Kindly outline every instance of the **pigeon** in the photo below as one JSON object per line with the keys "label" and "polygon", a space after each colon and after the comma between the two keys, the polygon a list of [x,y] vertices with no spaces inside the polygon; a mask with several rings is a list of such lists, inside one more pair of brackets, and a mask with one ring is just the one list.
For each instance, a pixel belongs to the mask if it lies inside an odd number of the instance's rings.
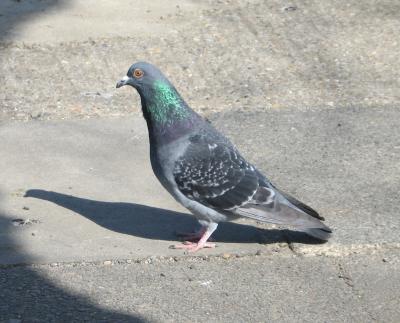
{"label": "pigeon", "polygon": [[220,222],[229,221],[243,217],[263,222],[292,227],[322,241],[326,241],[330,238],[332,231],[329,227],[322,223],[324,219],[315,210],[274,186],[258,169],[244,158],[233,144],[209,122],[191,109],[173,85],[158,68],[148,62],[137,62],[130,67],[126,75],[116,84],[117,88],[127,85],[134,87],[140,95],[143,116],[147,122],[150,146],[150,162],[155,175],[167,191],[180,203],[191,212],[201,225],[201,230],[187,234],[184,242],[173,247],[193,252],[206,248],[212,248],[216,245],[208,241]]}

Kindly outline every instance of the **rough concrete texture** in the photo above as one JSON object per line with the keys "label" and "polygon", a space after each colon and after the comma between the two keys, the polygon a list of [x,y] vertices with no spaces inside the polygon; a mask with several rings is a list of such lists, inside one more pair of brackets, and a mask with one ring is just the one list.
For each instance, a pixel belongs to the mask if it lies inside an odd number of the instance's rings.
{"label": "rough concrete texture", "polygon": [[[110,263],[102,264],[20,267],[0,271],[0,280],[7,288],[0,292],[2,296],[10,301],[1,305],[5,319],[23,317],[29,317],[31,322],[39,321],[58,322],[60,317],[67,322],[95,321],[100,322],[297,322],[399,322],[398,304],[400,275],[398,268],[400,259],[397,255],[381,253],[370,255],[353,255],[346,257],[304,257],[286,254],[223,258],[161,260],[155,260],[138,263]],[[14,289],[15,284],[21,289]]]}
{"label": "rough concrete texture", "polygon": [[[24,262],[23,254],[29,254],[39,262],[76,261],[91,261],[118,258],[145,257],[155,255],[180,255],[182,251],[167,249],[175,240],[174,231],[190,231],[196,224],[176,202],[165,192],[152,173],[149,161],[147,132],[143,118],[77,121],[37,122],[3,125],[0,130],[0,148],[3,153],[0,166],[8,171],[1,174],[2,210],[8,216],[8,224],[13,223],[12,232],[17,239],[3,254],[3,262]],[[397,215],[397,189],[400,184],[399,174],[394,170],[399,169],[400,142],[398,137],[392,135],[392,130],[400,127],[397,109],[345,109],[306,111],[289,110],[260,113],[224,113],[211,118],[236,143],[247,158],[260,167],[276,184],[310,204],[321,212],[335,231],[333,241],[325,246],[295,245],[299,252],[340,252],[342,246],[359,248],[385,244],[400,248],[398,233],[400,220]],[[248,227],[255,222],[248,220],[238,224],[225,224],[215,238],[223,242],[216,250],[202,251],[208,254],[241,251],[248,253],[256,252],[260,242],[285,242],[285,235],[273,229],[272,234]],[[22,225],[14,219],[38,221]],[[14,253],[18,245],[23,245],[24,253]],[[10,229],[5,225],[2,229],[7,233]],[[293,239],[303,241],[297,234]]]}
{"label": "rough concrete texture", "polygon": [[[8,225],[1,227],[5,236],[10,230],[16,239],[10,246],[5,244],[1,258],[3,263],[24,262],[24,255],[30,255],[30,261],[40,262],[77,261],[93,261],[120,258],[124,259],[163,255],[181,255],[182,251],[167,249],[177,241],[174,231],[191,231],[198,225],[164,190],[153,175],[149,162],[147,132],[143,118],[124,120],[99,120],[19,124],[4,126],[0,129],[1,149],[4,154],[0,165],[9,171],[1,174],[2,209],[5,214],[9,214]],[[215,250],[217,253],[240,250],[239,242],[247,242],[243,251],[255,253],[260,246],[256,243],[262,241],[262,233],[251,227],[227,224],[222,240],[230,243]],[[36,222],[25,224],[13,221],[19,218]],[[284,237],[272,237],[281,241],[285,241]],[[21,252],[14,252],[22,244]]]}
{"label": "rough concrete texture", "polygon": [[[50,312],[29,304],[32,297],[38,294],[47,302],[50,296],[59,292],[48,282],[42,291],[37,285],[22,288],[26,294],[23,308],[4,306],[4,313],[30,318],[79,320],[70,310],[79,307],[81,316],[99,319],[91,303],[102,304],[104,318],[128,320],[122,316],[153,321],[188,320],[204,321],[208,317],[225,322],[246,317],[252,321],[275,320],[295,321],[299,312],[304,314],[303,321],[314,321],[322,314],[327,321],[396,321],[399,317],[398,305],[400,281],[397,276],[400,252],[398,208],[396,201],[400,180],[394,169],[398,169],[398,138],[392,135],[392,129],[399,127],[396,109],[381,109],[345,109],[306,111],[287,110],[262,113],[226,113],[213,116],[211,120],[228,134],[250,160],[266,171],[275,182],[321,211],[334,231],[334,238],[326,244],[317,244],[301,234],[245,220],[222,225],[214,236],[219,247],[213,250],[202,250],[195,258],[167,247],[177,241],[173,231],[189,230],[196,224],[163,190],[152,175],[148,159],[148,146],[144,120],[140,118],[18,123],[3,125],[0,130],[1,168],[8,170],[1,175],[2,204],[0,261],[4,264],[50,263],[52,267],[5,268],[3,274],[14,280],[25,272],[35,272],[34,277],[44,275],[52,282],[56,281],[62,291],[78,291],[82,298],[72,302],[69,292],[62,292],[61,301],[65,306],[60,310],[49,304]],[[13,300],[21,290],[12,291],[8,277],[3,281],[8,292],[2,295]],[[30,275],[20,283],[24,286],[30,285]],[[194,260],[197,264],[190,274],[186,273]],[[294,310],[285,312],[288,301]],[[194,306],[193,300],[198,300],[202,306]],[[108,312],[116,309],[115,317]]]}
{"label": "rough concrete texture", "polygon": [[[400,276],[399,205],[398,201],[400,160],[399,63],[399,4],[395,1],[245,1],[151,1],[5,0],[0,2],[0,177],[0,322],[206,322],[259,321],[278,322],[400,322]],[[246,220],[221,225],[214,236],[219,248],[190,255],[167,248],[177,241],[173,231],[193,229],[195,222],[157,183],[149,167],[146,126],[140,115],[139,99],[132,89],[115,90],[115,83],[137,59],[152,61],[164,70],[193,108],[205,115],[235,142],[241,151],[279,186],[319,210],[335,232],[331,242],[318,244],[299,233]]]}
{"label": "rough concrete texture", "polygon": [[[0,66],[2,108],[0,118],[23,120],[35,118],[46,119],[119,115],[132,114],[132,105],[139,101],[126,90],[116,96],[114,85],[134,61],[141,59],[153,62],[161,67],[195,108],[206,113],[228,109],[261,110],[292,107],[303,110],[312,107],[328,108],[355,105],[360,107],[391,106],[399,104],[399,84],[400,44],[398,37],[400,22],[398,18],[399,4],[395,1],[340,1],[330,2],[314,0],[298,3],[275,1],[174,1],[166,12],[153,21],[166,6],[163,1],[153,1],[148,5],[143,1],[121,2],[99,23],[97,13],[101,16],[107,14],[111,1],[101,0],[91,7],[97,14],[88,15],[88,7],[93,1],[62,0],[58,1],[43,1],[31,0],[35,5],[21,11],[18,7],[29,1],[16,2],[5,0],[0,3],[0,26],[3,30]],[[96,28],[85,28],[89,24]]]}

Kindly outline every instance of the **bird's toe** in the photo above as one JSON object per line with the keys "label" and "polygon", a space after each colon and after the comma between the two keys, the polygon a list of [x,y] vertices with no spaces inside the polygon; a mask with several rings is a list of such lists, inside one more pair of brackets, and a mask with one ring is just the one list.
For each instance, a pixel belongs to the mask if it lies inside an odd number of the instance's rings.
{"label": "bird's toe", "polygon": [[201,249],[206,248],[215,248],[217,244],[208,242],[202,243],[197,243],[189,241],[184,241],[183,243],[169,246],[172,249],[181,249],[186,250],[189,252],[195,252]]}

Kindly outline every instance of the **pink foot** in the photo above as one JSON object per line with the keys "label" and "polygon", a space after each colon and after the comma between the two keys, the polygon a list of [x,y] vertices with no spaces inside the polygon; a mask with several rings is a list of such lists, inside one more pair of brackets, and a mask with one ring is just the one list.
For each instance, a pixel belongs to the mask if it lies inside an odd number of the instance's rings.
{"label": "pink foot", "polygon": [[207,227],[201,228],[203,229],[198,232],[190,236],[194,237],[199,238],[198,235],[200,235],[200,238],[197,243],[188,241],[185,241],[183,244],[177,245],[172,246],[172,248],[177,249],[183,249],[188,251],[189,252],[195,252],[201,249],[206,248],[215,248],[215,244],[213,243],[207,242],[211,235],[215,230],[217,227],[217,223],[209,223]]}
{"label": "pink foot", "polygon": [[201,249],[206,248],[215,248],[216,246],[214,243],[206,242],[202,244],[188,241],[185,241],[181,244],[179,244],[171,246],[172,249],[183,249],[188,251],[189,252],[195,252]]}

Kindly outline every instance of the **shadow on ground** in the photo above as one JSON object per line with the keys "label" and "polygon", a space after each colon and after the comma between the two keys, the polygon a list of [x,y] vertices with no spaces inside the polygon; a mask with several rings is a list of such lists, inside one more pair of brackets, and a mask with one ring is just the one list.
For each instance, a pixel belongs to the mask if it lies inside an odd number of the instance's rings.
{"label": "shadow on ground", "polygon": [[34,19],[38,15],[49,9],[53,9],[62,10],[68,5],[68,1],[64,0],[35,0],[31,1],[21,0],[2,0],[0,3],[0,41],[4,39],[7,40],[11,40],[15,35],[17,26],[21,24],[27,24],[28,20]]}
{"label": "shadow on ground", "polygon": [[[11,322],[12,320],[26,322],[146,322],[148,321],[136,315],[120,313],[103,308],[96,304],[87,297],[63,289],[58,286],[40,273],[40,268],[33,267],[24,265],[20,266],[6,265],[0,265],[0,311],[0,322]],[[3,234],[1,235],[0,254],[0,258],[9,251],[12,245],[13,252],[23,254],[25,259],[25,263],[29,264],[30,260],[23,249],[13,237],[13,226],[10,222],[10,217],[0,212],[0,223],[3,227]]]}
{"label": "shadow on ground", "polygon": [[[191,216],[187,214],[172,211],[133,203],[110,202],[96,201],[50,191],[36,189],[26,191],[25,197],[30,197],[49,201],[81,215],[101,226],[105,228],[116,232],[140,237],[149,239],[173,241],[178,240],[174,232],[190,232],[194,230],[198,224],[196,220]],[[265,230],[249,225],[231,222],[220,223],[219,228],[213,236],[217,242],[252,243],[265,243],[263,244],[284,242],[319,243],[319,241],[312,238],[303,233],[289,230]]]}
{"label": "shadow on ground", "polygon": [[[92,322],[146,322],[146,320],[136,315],[120,313],[100,307],[87,297],[62,289],[47,278],[40,274],[39,270],[29,266],[0,265],[0,322]],[[24,1],[8,0],[1,0],[0,5],[0,41],[12,37],[13,29],[21,23],[25,23],[43,11],[51,7],[56,7],[60,9],[65,6],[65,1],[57,0]],[[22,247],[18,247],[18,243],[13,236],[13,227],[10,221],[10,217],[0,212],[0,223],[3,233],[0,237],[0,259],[13,248],[12,252],[23,254],[26,264],[30,264],[30,259]]]}

